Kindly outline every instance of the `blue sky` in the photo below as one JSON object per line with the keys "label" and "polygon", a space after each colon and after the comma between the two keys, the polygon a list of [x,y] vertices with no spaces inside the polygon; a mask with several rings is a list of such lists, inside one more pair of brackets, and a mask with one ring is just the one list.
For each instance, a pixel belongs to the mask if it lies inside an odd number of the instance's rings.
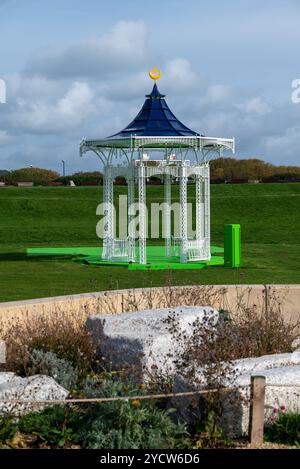
{"label": "blue sky", "polygon": [[185,0],[166,0],[146,2],[134,0],[63,0],[0,0],[0,78],[5,79],[7,87],[7,104],[0,104],[0,167],[9,169],[31,165],[61,170],[61,160],[65,158],[68,171],[97,169],[98,162],[90,153],[80,160],[78,153],[79,140],[83,137],[103,137],[121,129],[135,116],[152,84],[147,76],[148,70],[154,66],[161,68],[164,74],[159,83],[160,90],[167,94],[168,103],[177,117],[195,130],[210,136],[229,137],[236,136],[238,157],[257,157],[276,164],[300,164],[300,106],[291,102],[292,81],[300,77],[299,53],[300,35],[300,2],[296,0]]}

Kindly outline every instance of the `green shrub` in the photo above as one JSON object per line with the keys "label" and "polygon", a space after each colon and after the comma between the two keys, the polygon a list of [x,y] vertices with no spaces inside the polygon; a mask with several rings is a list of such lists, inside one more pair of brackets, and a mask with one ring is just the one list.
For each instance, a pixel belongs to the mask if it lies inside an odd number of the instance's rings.
{"label": "green shrub", "polygon": [[35,412],[27,414],[20,419],[18,426],[19,431],[26,434],[36,435],[39,439],[39,440],[52,447],[62,447],[68,443],[77,443],[79,439],[78,435],[78,431],[80,423],[80,414],[76,411],[67,407],[62,407],[57,406],[48,408],[41,412]]}
{"label": "green shrub", "polygon": [[9,184],[15,185],[19,182],[32,182],[36,185],[47,185],[51,181],[59,177],[59,173],[51,170],[40,168],[33,168],[23,168],[12,171],[3,178],[2,179]]}
{"label": "green shrub", "polygon": [[[103,403],[91,406],[88,411],[85,424],[81,432],[82,445],[86,448],[100,449],[104,448],[115,449],[154,449],[187,447],[189,443],[188,433],[185,425],[174,423],[171,418],[171,411],[160,408],[157,402],[150,400],[141,400],[137,399],[130,401],[120,401]],[[130,384],[117,380],[113,380],[110,376],[92,383],[90,379],[85,385],[85,391],[88,397],[129,396],[141,395],[146,391],[137,390]]]}
{"label": "green shrub", "polygon": [[268,425],[265,429],[265,440],[275,443],[281,444],[285,444],[300,447],[300,414],[292,413],[284,413],[280,412],[278,417],[272,425]]}
{"label": "green shrub", "polygon": [[72,364],[65,360],[58,357],[55,353],[51,352],[45,352],[42,350],[33,350],[29,357],[28,374],[33,375],[40,374],[50,376],[54,378],[58,384],[69,390],[76,384],[78,377],[77,371],[73,368]]}
{"label": "green shrub", "polygon": [[212,449],[228,447],[232,445],[232,441],[224,435],[223,431],[216,423],[216,417],[213,411],[209,411],[204,420],[200,424],[199,429],[194,436],[193,449]]}
{"label": "green shrub", "polygon": [[56,179],[56,182],[60,182],[68,186],[71,180],[75,183],[76,186],[87,185],[102,185],[103,183],[103,175],[101,172],[95,171],[93,172],[80,172],[72,174],[72,175],[60,177]]}
{"label": "green shrub", "polygon": [[172,410],[163,409],[163,404],[152,400],[140,400],[139,396],[144,395],[147,391],[142,384],[137,389],[127,382],[112,378],[112,374],[105,374],[88,378],[80,390],[80,395],[84,397],[104,397],[137,396],[135,400],[128,400],[93,404],[81,406],[55,406],[39,412],[33,412],[24,416],[16,423],[10,418],[0,420],[0,443],[12,448],[16,444],[13,440],[17,434],[22,442],[23,447],[36,447],[65,448],[75,445],[83,448],[98,449],[161,449],[186,448],[190,446],[190,439],[185,425],[175,423],[171,417]]}
{"label": "green shrub", "polygon": [[17,430],[17,425],[13,417],[9,416],[3,416],[0,416],[0,443],[6,443],[6,441],[12,439],[15,434]]}

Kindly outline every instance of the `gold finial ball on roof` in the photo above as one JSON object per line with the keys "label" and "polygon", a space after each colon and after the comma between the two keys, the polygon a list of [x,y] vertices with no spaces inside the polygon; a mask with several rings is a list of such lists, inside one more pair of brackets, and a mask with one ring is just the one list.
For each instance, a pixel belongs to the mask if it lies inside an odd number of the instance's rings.
{"label": "gold finial ball on roof", "polygon": [[162,74],[161,70],[157,69],[159,68],[156,68],[156,67],[152,69],[149,73],[150,78],[154,80],[159,80],[157,79],[161,78]]}

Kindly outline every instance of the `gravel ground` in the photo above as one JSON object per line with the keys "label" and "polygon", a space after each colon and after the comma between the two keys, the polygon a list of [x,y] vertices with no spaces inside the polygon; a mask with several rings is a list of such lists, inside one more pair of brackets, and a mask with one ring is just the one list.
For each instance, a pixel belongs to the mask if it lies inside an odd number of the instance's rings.
{"label": "gravel ground", "polygon": [[277,450],[284,449],[299,449],[298,447],[278,444],[267,442],[266,442],[261,445],[252,445],[248,442],[243,440],[238,442],[234,445],[234,449],[263,449],[261,450],[270,449],[279,449]]}

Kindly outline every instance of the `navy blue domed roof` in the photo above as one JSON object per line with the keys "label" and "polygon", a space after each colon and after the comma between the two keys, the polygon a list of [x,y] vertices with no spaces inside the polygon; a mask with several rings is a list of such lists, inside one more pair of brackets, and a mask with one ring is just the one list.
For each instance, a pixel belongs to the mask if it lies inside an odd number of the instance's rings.
{"label": "navy blue domed roof", "polygon": [[186,137],[193,136],[199,136],[199,134],[191,130],[176,118],[169,108],[165,100],[165,96],[160,93],[155,82],[151,94],[147,95],[143,106],[139,113],[131,123],[122,131],[107,138],[109,139],[128,138],[136,136],[142,137],[145,136],[182,136]]}

